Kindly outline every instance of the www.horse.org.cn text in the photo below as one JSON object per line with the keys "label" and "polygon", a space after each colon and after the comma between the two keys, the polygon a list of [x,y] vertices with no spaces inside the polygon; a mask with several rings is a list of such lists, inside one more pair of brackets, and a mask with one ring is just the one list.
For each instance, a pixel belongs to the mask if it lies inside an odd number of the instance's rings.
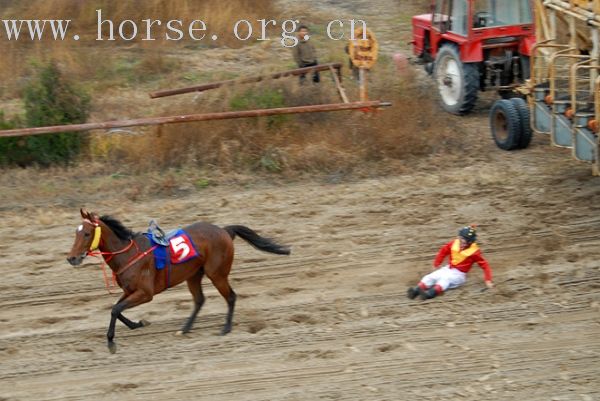
{"label": "www.horse.org.cn text", "polygon": [[[104,17],[101,9],[96,10],[97,24],[96,36],[92,40],[108,42],[129,41],[141,40],[146,42],[165,41],[180,41],[185,40],[218,42],[220,36],[210,32],[210,23],[201,19],[174,19],[166,21],[151,18],[139,20],[127,19],[116,21]],[[48,40],[55,41],[82,40],[79,34],[72,32],[73,20],[51,19],[0,19],[0,40],[17,41],[37,41]],[[288,19],[281,21],[273,19],[265,19],[251,20],[241,19],[234,23],[229,33],[232,37],[242,42],[278,40],[283,47],[295,47],[298,43],[297,31],[301,24],[299,19]],[[364,39],[354,37],[358,27],[366,32],[367,23],[363,20],[351,19],[349,20],[332,20],[318,30],[325,33],[326,38],[337,41],[343,40]]]}

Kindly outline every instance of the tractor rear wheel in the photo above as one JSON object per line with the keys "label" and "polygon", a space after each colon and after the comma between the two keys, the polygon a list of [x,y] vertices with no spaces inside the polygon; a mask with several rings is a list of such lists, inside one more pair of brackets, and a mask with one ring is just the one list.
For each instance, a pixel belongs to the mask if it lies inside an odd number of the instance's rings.
{"label": "tractor rear wheel", "polygon": [[521,136],[518,143],[518,149],[524,149],[528,147],[532,139],[532,129],[530,123],[530,112],[529,107],[524,99],[520,98],[511,98],[510,100],[516,108],[519,115],[521,126]]}
{"label": "tractor rear wheel", "polygon": [[465,114],[472,110],[476,102],[480,85],[480,77],[478,65],[474,63],[463,63],[460,59],[459,53],[455,45],[449,44],[445,44],[439,50],[435,61],[434,74],[437,85],[442,107],[448,112],[460,115]]}
{"label": "tractor rear wheel", "polygon": [[495,102],[490,111],[490,123],[492,136],[497,146],[504,150],[513,150],[519,148],[520,141],[522,140],[522,125],[520,116],[516,106],[510,100],[502,99]]}

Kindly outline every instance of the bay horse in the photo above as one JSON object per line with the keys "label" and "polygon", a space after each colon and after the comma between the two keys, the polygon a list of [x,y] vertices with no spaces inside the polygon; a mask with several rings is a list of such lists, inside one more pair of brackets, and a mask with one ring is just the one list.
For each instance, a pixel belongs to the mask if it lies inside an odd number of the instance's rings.
{"label": "bay horse", "polygon": [[153,296],[186,280],[194,301],[193,311],[178,334],[184,334],[190,331],[205,299],[202,289],[202,280],[205,274],[212,282],[227,303],[228,309],[225,324],[221,332],[223,336],[231,331],[236,295],[228,281],[234,255],[233,241],[237,235],[261,251],[283,255],[290,255],[289,247],[278,244],[271,239],[262,237],[250,228],[238,224],[222,228],[206,223],[196,223],[183,228],[197,248],[198,256],[183,263],[171,266],[168,276],[155,268],[155,259],[152,254],[154,248],[150,240],[146,235],[134,232],[127,228],[119,221],[109,216],[99,216],[81,209],[82,224],[76,230],[74,243],[66,260],[73,266],[80,265],[87,255],[101,255],[114,274],[117,283],[124,293],[111,310],[111,318],[107,333],[108,348],[111,353],[116,353],[116,344],[114,340],[116,320],[122,321],[130,329],[136,329],[149,324],[144,321],[134,322],[122,315],[123,311],[151,301]]}

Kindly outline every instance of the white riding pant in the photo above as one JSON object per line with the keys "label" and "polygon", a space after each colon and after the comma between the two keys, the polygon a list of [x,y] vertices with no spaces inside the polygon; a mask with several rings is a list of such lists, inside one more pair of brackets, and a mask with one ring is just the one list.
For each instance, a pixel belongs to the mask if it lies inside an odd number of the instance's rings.
{"label": "white riding pant", "polygon": [[456,288],[462,285],[466,282],[466,273],[454,268],[450,268],[449,264],[442,267],[423,277],[421,281],[428,287],[431,287],[437,284],[445,291],[448,289]]}

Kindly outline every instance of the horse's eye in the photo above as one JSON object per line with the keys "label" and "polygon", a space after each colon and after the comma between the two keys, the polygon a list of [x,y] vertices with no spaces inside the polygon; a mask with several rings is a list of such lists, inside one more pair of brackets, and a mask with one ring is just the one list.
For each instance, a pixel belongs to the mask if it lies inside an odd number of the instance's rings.
{"label": "horse's eye", "polygon": [[85,237],[89,237],[90,235],[90,233],[85,233],[84,235]]}

